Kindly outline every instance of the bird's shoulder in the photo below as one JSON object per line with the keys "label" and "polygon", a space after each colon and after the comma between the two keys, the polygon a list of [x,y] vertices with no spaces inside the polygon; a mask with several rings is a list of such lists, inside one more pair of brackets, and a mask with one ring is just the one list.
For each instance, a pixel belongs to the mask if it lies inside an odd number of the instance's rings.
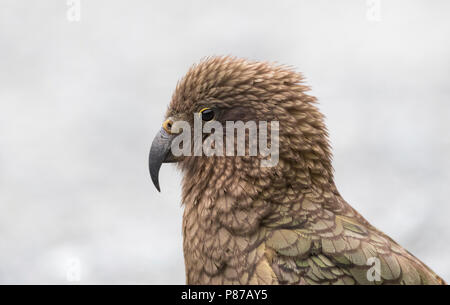
{"label": "bird's shoulder", "polygon": [[439,284],[444,282],[424,264],[386,235],[371,225],[342,199],[338,194],[311,194],[305,195],[288,205],[280,204],[270,216],[265,219],[264,225],[269,229],[267,238],[264,244],[266,250],[268,263],[281,283],[292,284]]}

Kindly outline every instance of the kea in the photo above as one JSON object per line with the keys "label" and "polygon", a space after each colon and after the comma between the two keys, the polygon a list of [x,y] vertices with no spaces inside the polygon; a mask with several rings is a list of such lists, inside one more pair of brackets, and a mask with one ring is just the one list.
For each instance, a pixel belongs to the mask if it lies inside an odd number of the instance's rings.
{"label": "kea", "polygon": [[[388,236],[373,226],[345,201],[338,191],[334,182],[331,150],[323,114],[318,110],[316,98],[308,94],[309,88],[304,82],[302,75],[289,66],[225,56],[221,57],[208,57],[192,67],[176,86],[161,129],[153,141],[150,151],[149,164],[151,177],[159,192],[158,173],[162,163],[176,162],[183,175],[182,186],[182,202],[184,206],[182,225],[184,260],[187,284],[446,284],[443,280],[422,262]],[[224,127],[227,121],[238,122],[278,122],[278,162],[272,166],[262,166],[262,162],[267,156],[217,154],[210,156],[192,154],[176,155],[172,153],[172,143],[182,130],[174,127],[179,120],[193,124],[196,114],[204,122],[220,122]],[[245,140],[249,139],[249,132],[245,129]],[[201,135],[201,141],[206,141],[206,135]],[[246,145],[246,153],[250,145]]]}

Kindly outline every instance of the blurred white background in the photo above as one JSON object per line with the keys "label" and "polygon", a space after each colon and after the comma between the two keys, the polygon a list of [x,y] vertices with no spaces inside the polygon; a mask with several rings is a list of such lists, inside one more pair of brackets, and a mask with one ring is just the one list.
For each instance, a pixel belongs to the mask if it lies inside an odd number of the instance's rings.
{"label": "blurred white background", "polygon": [[73,20],[73,5],[65,1],[49,0],[44,1],[0,0],[0,283],[117,283],[184,284],[181,228],[180,175],[171,164],[163,166],[160,178],[162,193],[157,193],[150,180],[147,167],[148,152],[153,138],[159,128],[174,87],[190,65],[209,55],[231,55],[292,65],[304,74],[326,115],[335,157],[336,182],[344,198],[377,227],[392,237],[426,263],[446,280],[450,281],[450,157],[450,34],[450,1],[380,0],[380,10],[365,0],[327,1],[211,1],[113,1],[81,0],[81,20]]}

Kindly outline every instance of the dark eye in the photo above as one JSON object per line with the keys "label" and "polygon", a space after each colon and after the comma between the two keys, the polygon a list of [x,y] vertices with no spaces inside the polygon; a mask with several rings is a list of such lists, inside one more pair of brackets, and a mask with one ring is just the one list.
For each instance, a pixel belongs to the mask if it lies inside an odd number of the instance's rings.
{"label": "dark eye", "polygon": [[215,114],[213,110],[209,108],[205,108],[200,111],[200,112],[202,116],[202,120],[205,121],[209,121],[213,119]]}

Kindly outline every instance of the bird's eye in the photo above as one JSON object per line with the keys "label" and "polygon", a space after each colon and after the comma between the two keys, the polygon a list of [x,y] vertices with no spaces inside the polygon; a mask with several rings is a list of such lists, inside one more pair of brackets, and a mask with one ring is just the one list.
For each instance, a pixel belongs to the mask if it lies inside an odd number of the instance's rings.
{"label": "bird's eye", "polygon": [[209,108],[203,108],[200,112],[202,116],[202,120],[205,121],[209,121],[213,119],[215,114],[213,110]]}

